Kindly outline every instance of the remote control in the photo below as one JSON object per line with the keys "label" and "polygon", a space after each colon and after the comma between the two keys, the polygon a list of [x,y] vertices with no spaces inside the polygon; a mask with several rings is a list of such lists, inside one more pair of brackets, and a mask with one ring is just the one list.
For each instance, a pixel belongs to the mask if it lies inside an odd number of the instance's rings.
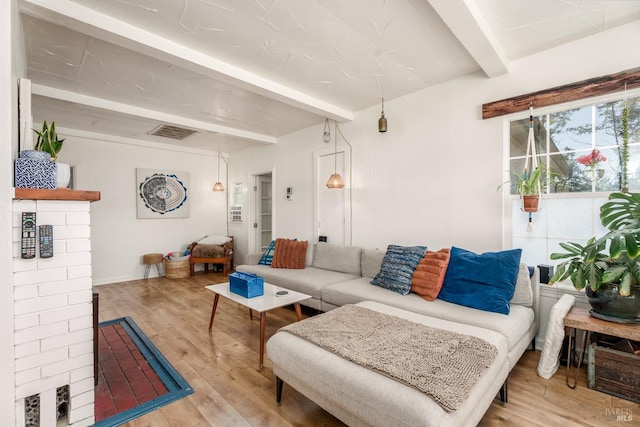
{"label": "remote control", "polygon": [[36,256],[36,212],[22,212],[22,223],[21,258],[26,259],[30,259]]}
{"label": "remote control", "polygon": [[40,258],[46,258],[53,257],[53,240],[52,225],[40,225],[39,227]]}

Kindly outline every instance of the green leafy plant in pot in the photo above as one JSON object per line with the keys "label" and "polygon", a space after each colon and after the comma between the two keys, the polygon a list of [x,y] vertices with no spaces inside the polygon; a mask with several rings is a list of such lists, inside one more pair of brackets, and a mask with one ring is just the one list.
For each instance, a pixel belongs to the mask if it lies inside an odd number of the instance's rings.
{"label": "green leafy plant in pot", "polygon": [[523,202],[523,210],[526,212],[536,212],[538,211],[541,188],[541,183],[544,173],[543,165],[539,164],[529,173],[524,173],[520,174],[512,171],[511,173],[514,178],[516,192],[521,195]]}
{"label": "green leafy plant in pot", "polygon": [[50,155],[52,160],[56,161],[58,155],[62,148],[64,140],[58,138],[55,128],[55,124],[52,120],[50,128],[48,125],[44,120],[41,131],[34,130],[38,137],[34,147],[35,150],[46,152]]}
{"label": "green leafy plant in pot", "polygon": [[64,139],[59,139],[56,130],[54,122],[52,120],[50,127],[44,120],[41,131],[34,130],[38,137],[34,147],[36,150],[48,153],[53,161],[56,163],[56,184],[58,188],[68,187],[71,177],[71,169],[69,164],[57,162],[57,157],[63,146]]}
{"label": "green leafy plant in pot", "polygon": [[584,245],[576,243],[560,243],[566,253],[551,253],[551,260],[566,260],[557,266],[557,270],[549,282],[550,285],[570,278],[576,291],[584,288],[593,312],[600,317],[622,319],[637,319],[640,313],[640,193],[627,193],[618,192],[610,194],[608,201],[600,209],[601,223],[611,231],[599,238],[593,237]]}

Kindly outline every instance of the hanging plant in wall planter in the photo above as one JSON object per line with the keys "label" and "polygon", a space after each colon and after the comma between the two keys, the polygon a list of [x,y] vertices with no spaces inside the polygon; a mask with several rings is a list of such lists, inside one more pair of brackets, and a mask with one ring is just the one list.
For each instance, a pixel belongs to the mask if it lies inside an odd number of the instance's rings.
{"label": "hanging plant in wall planter", "polygon": [[50,127],[44,120],[41,131],[33,130],[38,136],[34,148],[39,151],[44,152],[49,154],[51,160],[55,162],[56,166],[56,183],[58,188],[64,188],[68,187],[70,180],[70,165],[63,163],[57,162],[57,158],[63,146],[64,139],[59,139],[55,128],[55,124],[52,120]]}
{"label": "hanging plant in wall planter", "polygon": [[522,205],[521,209],[528,214],[527,232],[533,232],[533,221],[532,214],[540,210],[540,202],[542,191],[542,182],[544,170],[542,165],[538,163],[538,159],[536,151],[536,145],[534,132],[533,107],[531,103],[529,109],[530,113],[526,155],[524,159],[524,169],[521,175],[512,171],[512,175],[516,177],[516,190],[520,195]]}
{"label": "hanging plant in wall planter", "polygon": [[522,211],[530,213],[539,211],[539,203],[541,195],[541,181],[543,173],[543,169],[542,165],[538,165],[529,173],[525,171],[523,174],[512,173],[516,179],[516,190],[520,195],[522,199]]}
{"label": "hanging plant in wall planter", "polygon": [[[526,169],[522,174],[511,171],[511,174],[514,178],[516,192],[520,195],[521,205],[521,210],[528,214],[527,232],[533,232],[532,214],[540,210],[540,201],[543,187],[542,182],[545,182],[545,174],[547,172],[543,165],[539,164],[529,173]],[[507,181],[498,187],[498,190],[508,183],[513,181]]]}

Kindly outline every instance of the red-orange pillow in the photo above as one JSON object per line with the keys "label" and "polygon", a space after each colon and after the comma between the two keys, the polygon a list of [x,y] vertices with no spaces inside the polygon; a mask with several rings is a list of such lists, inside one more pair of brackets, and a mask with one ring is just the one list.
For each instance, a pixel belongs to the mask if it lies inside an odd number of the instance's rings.
{"label": "red-orange pillow", "polygon": [[431,251],[427,251],[425,255],[416,268],[412,276],[411,291],[418,294],[428,301],[432,301],[436,299],[439,293],[443,283],[450,257],[450,249],[446,248],[435,252]]}
{"label": "red-orange pillow", "polygon": [[278,238],[275,244],[275,249],[271,266],[273,268],[304,269],[306,261],[306,254],[308,246],[308,241],[300,241]]}

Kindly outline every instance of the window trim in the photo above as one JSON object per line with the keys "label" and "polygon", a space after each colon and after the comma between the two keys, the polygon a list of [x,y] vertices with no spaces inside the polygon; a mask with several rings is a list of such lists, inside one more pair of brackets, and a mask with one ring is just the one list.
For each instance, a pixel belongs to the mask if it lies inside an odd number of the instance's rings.
{"label": "window trim", "polygon": [[[604,103],[622,100],[626,97],[640,97],[640,88],[612,93],[604,95],[577,100],[533,110],[534,116],[548,116],[551,114],[563,111],[591,106]],[[529,116],[529,111],[520,111],[520,112],[509,114],[503,116],[503,182],[507,182],[511,179],[510,164],[511,157],[510,148],[510,125],[512,121],[519,120],[526,120]],[[510,194],[510,186],[502,185],[503,195],[518,197],[520,196]],[[549,145],[549,137],[547,134],[547,139],[545,143],[547,144],[546,151],[542,156],[548,156]],[[543,198],[555,193],[543,192]],[[585,194],[603,193],[603,192],[585,192]],[[561,193],[564,194],[582,194],[581,193]]]}

